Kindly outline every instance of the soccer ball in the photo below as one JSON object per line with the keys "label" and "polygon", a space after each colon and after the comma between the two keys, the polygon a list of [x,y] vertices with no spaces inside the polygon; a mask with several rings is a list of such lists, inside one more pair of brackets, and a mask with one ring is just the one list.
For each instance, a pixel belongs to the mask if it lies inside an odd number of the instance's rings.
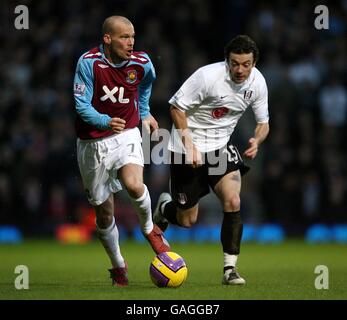
{"label": "soccer ball", "polygon": [[181,256],[174,252],[165,252],[157,255],[152,261],[150,265],[150,273],[151,279],[154,284],[159,287],[178,287],[182,285],[185,281],[187,277],[188,271],[184,260]]}

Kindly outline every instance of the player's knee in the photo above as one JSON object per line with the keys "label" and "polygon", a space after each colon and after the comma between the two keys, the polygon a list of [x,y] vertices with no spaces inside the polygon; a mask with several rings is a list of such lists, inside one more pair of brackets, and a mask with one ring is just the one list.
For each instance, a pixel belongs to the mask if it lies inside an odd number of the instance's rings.
{"label": "player's knee", "polygon": [[180,226],[186,228],[190,228],[192,227],[194,223],[192,223],[192,222],[188,220],[185,220],[180,222]]}
{"label": "player's knee", "polygon": [[194,225],[196,223],[197,219],[197,217],[195,216],[189,218],[189,223],[190,227]]}
{"label": "player's knee", "polygon": [[224,199],[223,204],[223,208],[225,212],[229,212],[238,211],[240,210],[240,196],[237,194],[233,194],[228,197],[229,198]]}
{"label": "player's knee", "polygon": [[181,226],[185,228],[190,228],[196,223],[197,219],[197,217],[193,216],[188,216],[184,217],[178,218],[178,221],[180,225]]}
{"label": "player's knee", "polygon": [[96,216],[96,223],[99,228],[104,229],[108,228],[112,223],[113,221],[114,210],[113,201],[113,195],[111,195],[105,202],[98,206],[94,206],[94,208]]}
{"label": "player's knee", "polygon": [[137,179],[133,179],[133,180],[128,182],[126,185],[127,192],[129,193],[130,197],[134,198],[135,199],[139,198],[143,195],[144,189],[144,185],[142,181]]}
{"label": "player's knee", "polygon": [[113,215],[107,214],[99,214],[101,215],[97,215],[96,219],[96,223],[99,228],[102,229],[107,229],[112,224],[113,220]]}

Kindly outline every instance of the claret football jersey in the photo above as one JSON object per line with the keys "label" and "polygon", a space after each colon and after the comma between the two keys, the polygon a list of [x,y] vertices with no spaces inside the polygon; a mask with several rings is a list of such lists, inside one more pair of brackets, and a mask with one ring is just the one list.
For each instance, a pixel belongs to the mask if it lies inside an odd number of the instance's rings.
{"label": "claret football jersey", "polygon": [[[194,143],[200,152],[207,152],[219,149],[226,145],[239,120],[249,106],[252,108],[257,123],[266,123],[269,121],[268,106],[268,93],[265,79],[257,68],[253,67],[249,77],[242,84],[236,84],[231,80],[228,65],[224,61],[205,66],[199,69],[191,75],[169,101],[170,104],[175,106],[186,113],[188,126]],[[168,147],[172,151],[181,153],[185,153],[181,139],[174,125]]]}
{"label": "claret football jersey", "polygon": [[129,60],[117,65],[113,64],[106,59],[102,44],[101,46],[92,49],[81,56],[77,64],[74,82],[74,95],[77,114],[76,121],[76,128],[77,136],[81,139],[93,139],[105,137],[113,134],[108,124],[112,117],[123,118],[126,122],[125,129],[133,128],[137,126],[141,117],[142,119],[149,115],[149,100],[153,82],[155,78],[155,71],[149,56],[143,52],[134,52]]}

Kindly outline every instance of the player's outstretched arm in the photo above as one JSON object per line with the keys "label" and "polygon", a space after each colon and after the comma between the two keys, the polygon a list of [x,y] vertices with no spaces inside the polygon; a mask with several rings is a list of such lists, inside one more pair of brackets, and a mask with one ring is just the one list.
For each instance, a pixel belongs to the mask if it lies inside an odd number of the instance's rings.
{"label": "player's outstretched arm", "polygon": [[253,137],[249,139],[249,146],[247,150],[245,151],[243,155],[248,158],[253,159],[256,157],[258,150],[259,145],[265,140],[269,132],[269,124],[267,123],[258,123],[255,129],[255,133]]}

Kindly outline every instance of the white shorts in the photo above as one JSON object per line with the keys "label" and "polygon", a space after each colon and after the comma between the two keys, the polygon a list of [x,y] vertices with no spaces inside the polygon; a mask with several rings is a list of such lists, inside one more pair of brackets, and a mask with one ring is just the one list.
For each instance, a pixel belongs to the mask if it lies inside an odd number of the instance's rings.
{"label": "white shorts", "polygon": [[85,140],[77,139],[77,158],[84,188],[87,194],[88,200],[92,206],[98,206],[107,200],[111,193],[115,193],[123,189],[117,177],[117,170],[127,164],[137,164],[144,167],[144,160],[142,146],[142,139],[138,128],[134,128],[126,130],[121,133],[104,138],[92,140]]}

